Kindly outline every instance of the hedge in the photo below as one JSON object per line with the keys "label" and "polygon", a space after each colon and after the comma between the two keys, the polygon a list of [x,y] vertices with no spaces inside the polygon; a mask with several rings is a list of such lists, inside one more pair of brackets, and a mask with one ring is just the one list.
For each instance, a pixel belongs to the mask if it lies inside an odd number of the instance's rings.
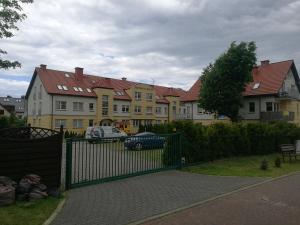
{"label": "hedge", "polygon": [[[173,121],[175,122],[160,125],[140,126],[140,132],[147,131],[161,134],[178,132],[182,134],[182,154],[185,159],[186,163],[193,163],[211,161],[216,159],[237,156],[257,155],[274,153],[279,151],[279,145],[285,143],[294,143],[295,140],[300,139],[300,128],[294,124],[283,122],[265,123],[261,122],[245,123],[232,123],[234,124],[217,123],[207,126],[200,124],[196,124],[191,121]],[[169,152],[165,151],[165,154],[170,154]]]}

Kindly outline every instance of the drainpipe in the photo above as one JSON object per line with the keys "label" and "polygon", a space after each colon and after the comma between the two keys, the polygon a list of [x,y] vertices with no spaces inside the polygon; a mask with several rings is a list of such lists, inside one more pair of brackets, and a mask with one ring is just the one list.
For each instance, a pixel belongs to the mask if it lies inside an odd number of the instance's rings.
{"label": "drainpipe", "polygon": [[51,128],[53,131],[53,95],[51,95],[52,99],[52,105],[51,109],[52,107],[51,112],[52,110],[51,117]]}

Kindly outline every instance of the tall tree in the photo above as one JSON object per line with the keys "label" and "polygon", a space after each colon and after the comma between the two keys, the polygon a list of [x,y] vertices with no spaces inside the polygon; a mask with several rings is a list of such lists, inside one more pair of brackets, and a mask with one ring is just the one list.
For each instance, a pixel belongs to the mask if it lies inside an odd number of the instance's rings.
{"label": "tall tree", "polygon": [[252,79],[252,69],[256,62],[256,44],[253,42],[241,42],[239,45],[233,42],[227,51],[217,58],[214,63],[205,68],[201,77],[201,85],[199,102],[199,106],[210,112],[229,117],[234,122],[239,120],[239,109],[242,105],[242,94],[246,86]]}
{"label": "tall tree", "polygon": [[[23,3],[31,3],[34,1],[32,0],[0,0],[0,39],[6,38],[10,38],[14,36],[13,32],[14,30],[18,30],[17,23],[18,22],[23,20],[27,17],[26,16],[23,12],[22,14],[23,9],[21,5]],[[22,65],[17,61],[11,61],[3,59],[1,56],[6,54],[8,53],[4,50],[0,49],[0,65],[0,69],[6,69],[19,67]]]}

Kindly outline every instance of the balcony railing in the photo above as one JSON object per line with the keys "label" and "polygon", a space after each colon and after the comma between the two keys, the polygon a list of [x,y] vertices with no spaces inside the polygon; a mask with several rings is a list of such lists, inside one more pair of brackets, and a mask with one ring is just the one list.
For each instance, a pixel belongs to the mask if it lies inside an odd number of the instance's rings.
{"label": "balcony railing", "polygon": [[286,112],[288,111],[282,112],[283,111],[279,112],[261,112],[260,115],[261,120],[264,121],[270,122],[271,121],[294,121],[295,115],[295,113],[293,112]]}
{"label": "balcony railing", "polygon": [[176,120],[186,120],[193,119],[192,116],[192,114],[176,114],[175,117]]}
{"label": "balcony railing", "polygon": [[299,94],[297,90],[295,89],[289,89],[286,91],[279,92],[279,96],[281,99],[292,98],[298,98]]}

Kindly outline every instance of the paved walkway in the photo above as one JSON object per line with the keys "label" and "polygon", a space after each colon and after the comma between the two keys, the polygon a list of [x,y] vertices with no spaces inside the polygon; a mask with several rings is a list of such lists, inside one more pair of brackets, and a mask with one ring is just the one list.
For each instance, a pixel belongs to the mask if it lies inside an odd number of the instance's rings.
{"label": "paved walkway", "polygon": [[126,224],[144,219],[148,217],[189,205],[230,191],[262,181],[264,179],[256,178],[223,177],[194,174],[176,171],[170,171],[152,174],[96,185],[70,190],[68,199],[62,211],[51,225],[113,225]]}
{"label": "paved walkway", "polygon": [[199,206],[195,207],[143,224],[144,225],[226,225],[300,225],[300,171],[299,173],[260,185],[253,188],[224,197]]}

